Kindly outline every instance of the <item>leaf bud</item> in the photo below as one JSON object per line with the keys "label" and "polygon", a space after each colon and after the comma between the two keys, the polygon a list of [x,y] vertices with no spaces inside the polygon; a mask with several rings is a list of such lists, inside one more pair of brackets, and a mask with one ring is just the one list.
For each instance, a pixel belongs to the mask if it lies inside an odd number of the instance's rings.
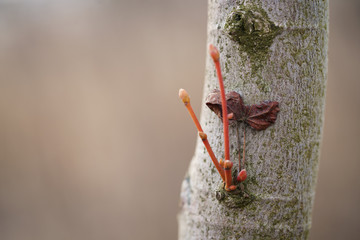
{"label": "leaf bud", "polygon": [[199,132],[199,136],[202,140],[206,140],[207,139],[207,135],[203,132]]}
{"label": "leaf bud", "polygon": [[232,168],[233,164],[230,160],[225,160],[224,165],[224,169],[227,170]]}
{"label": "leaf bud", "polygon": [[215,62],[219,61],[220,56],[219,52],[217,48],[211,44],[209,46],[209,51],[210,55],[212,58],[214,62]]}
{"label": "leaf bud", "polygon": [[187,92],[185,91],[187,90],[181,89],[179,91],[179,96],[181,100],[182,100],[184,104],[188,104],[190,102],[190,98]]}
{"label": "leaf bud", "polygon": [[242,182],[246,180],[247,176],[247,174],[246,169],[242,169],[238,175],[237,177],[237,181]]}

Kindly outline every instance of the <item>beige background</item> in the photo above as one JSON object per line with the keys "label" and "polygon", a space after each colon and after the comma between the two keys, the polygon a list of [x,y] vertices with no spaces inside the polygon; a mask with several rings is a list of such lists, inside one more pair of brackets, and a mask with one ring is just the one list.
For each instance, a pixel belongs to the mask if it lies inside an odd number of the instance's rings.
{"label": "beige background", "polygon": [[[181,182],[195,147],[196,131],[177,96],[178,88],[183,87],[189,91],[196,111],[200,110],[206,48],[207,1],[179,0],[123,1],[107,0],[89,1],[0,0],[0,240],[27,240],[176,239],[178,203]],[[311,235],[310,240],[360,239],[360,129],[359,125],[360,111],[359,77],[360,61],[360,5],[358,1],[333,1],[331,3],[330,23],[329,71],[324,138]]]}

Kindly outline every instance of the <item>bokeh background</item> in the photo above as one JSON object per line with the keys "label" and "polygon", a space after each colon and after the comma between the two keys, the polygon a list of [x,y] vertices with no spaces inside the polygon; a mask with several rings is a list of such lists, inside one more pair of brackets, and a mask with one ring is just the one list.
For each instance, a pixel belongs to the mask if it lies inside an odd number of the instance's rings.
{"label": "bokeh background", "polygon": [[[190,90],[196,113],[200,108],[205,65],[206,40],[207,1],[179,0],[116,1],[102,0],[73,1],[65,0],[52,1],[38,0],[0,0],[0,240],[53,240],[172,239],[177,239],[177,213],[181,182],[195,147],[196,131],[177,95],[180,87]],[[360,61],[360,4],[357,0],[332,1],[330,7],[329,73],[326,100],[326,117],[318,183],[313,218],[313,225],[310,240],[360,239],[360,123],[360,83],[359,79]]]}

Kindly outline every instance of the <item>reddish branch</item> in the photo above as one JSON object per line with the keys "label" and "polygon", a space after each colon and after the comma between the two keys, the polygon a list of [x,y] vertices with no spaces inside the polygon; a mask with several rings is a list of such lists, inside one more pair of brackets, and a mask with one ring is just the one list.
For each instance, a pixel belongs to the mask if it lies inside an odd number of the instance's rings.
{"label": "reddish branch", "polygon": [[[229,124],[227,110],[227,104],[225,95],[225,91],[221,72],[220,61],[220,55],[218,49],[211,44],[209,46],[209,51],[212,58],[214,62],[218,78],[219,85],[220,89],[222,109],[223,119],[224,144],[225,166],[224,165],[225,175],[225,184],[226,182],[225,188],[228,192],[229,191],[236,189],[236,186],[232,185],[232,181],[231,170],[233,164],[230,160],[229,139]],[[230,118],[234,117],[230,114]]]}
{"label": "reddish branch", "polygon": [[189,113],[198,130],[199,136],[202,140],[210,156],[210,157],[224,182],[225,180],[225,174],[223,169],[220,165],[214,154],[210,145],[207,139],[207,135],[203,132],[202,128],[194,112],[190,103],[190,98],[188,94],[184,89],[180,89],[179,92],[179,96],[183,102]]}

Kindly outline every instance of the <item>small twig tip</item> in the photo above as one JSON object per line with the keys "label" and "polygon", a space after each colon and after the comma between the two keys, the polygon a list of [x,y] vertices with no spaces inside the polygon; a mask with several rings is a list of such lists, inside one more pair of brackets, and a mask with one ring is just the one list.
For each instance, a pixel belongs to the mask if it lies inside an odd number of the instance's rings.
{"label": "small twig tip", "polygon": [[219,51],[218,50],[214,45],[210,44],[209,47],[209,51],[210,55],[212,58],[214,62],[215,62],[219,61],[220,55]]}
{"label": "small twig tip", "polygon": [[187,90],[181,89],[179,91],[179,96],[181,100],[182,100],[184,104],[186,104],[190,102],[190,98],[187,92],[185,91]]}

